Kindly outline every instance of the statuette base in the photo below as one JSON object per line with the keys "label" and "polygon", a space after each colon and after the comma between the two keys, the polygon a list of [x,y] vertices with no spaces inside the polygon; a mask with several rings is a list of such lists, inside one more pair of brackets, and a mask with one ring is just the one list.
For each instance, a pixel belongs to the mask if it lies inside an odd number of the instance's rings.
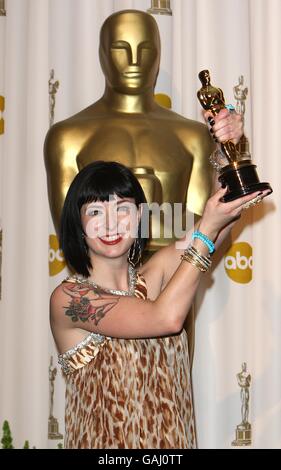
{"label": "statuette base", "polygon": [[57,419],[53,417],[51,417],[49,418],[48,427],[48,439],[55,440],[63,439],[63,435],[60,433],[59,432],[59,425]]}
{"label": "statuette base", "polygon": [[244,160],[239,162],[234,162],[223,168],[219,173],[218,179],[222,185],[228,187],[228,192],[223,196],[222,201],[224,202],[228,202],[255,192],[259,191],[270,190],[270,194],[273,191],[269,183],[265,182],[260,182],[258,176],[256,169],[256,165],[252,164],[250,160]]}
{"label": "statuette base", "polygon": [[231,446],[247,446],[251,445],[252,440],[251,437],[251,425],[248,423],[244,425],[238,425],[236,429],[236,439],[232,442]]}

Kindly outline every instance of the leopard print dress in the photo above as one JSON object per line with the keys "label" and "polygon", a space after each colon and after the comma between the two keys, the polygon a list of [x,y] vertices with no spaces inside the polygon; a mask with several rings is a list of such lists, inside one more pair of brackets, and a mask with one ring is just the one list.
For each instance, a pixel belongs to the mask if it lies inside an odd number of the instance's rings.
{"label": "leopard print dress", "polygon": [[[64,354],[59,355],[59,361],[65,373],[66,385],[65,440],[65,448],[84,449],[190,449],[196,447],[192,393],[189,367],[187,334],[184,329],[180,334],[167,337],[143,339],[126,339],[112,338],[90,333],[86,339]],[[147,295],[145,281],[138,273],[134,295],[145,299]]]}

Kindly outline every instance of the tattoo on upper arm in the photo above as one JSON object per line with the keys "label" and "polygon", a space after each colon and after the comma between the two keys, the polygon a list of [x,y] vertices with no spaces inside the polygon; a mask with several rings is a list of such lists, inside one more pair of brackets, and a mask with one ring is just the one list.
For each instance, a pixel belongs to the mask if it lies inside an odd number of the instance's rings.
{"label": "tattoo on upper arm", "polygon": [[73,322],[82,321],[82,322],[93,321],[97,325],[106,314],[109,311],[118,303],[120,297],[107,297],[100,292],[88,286],[84,286],[77,284],[72,284],[67,287],[63,287],[64,292],[71,297],[68,307],[63,307],[66,309],[65,314],[66,316],[70,317]]}

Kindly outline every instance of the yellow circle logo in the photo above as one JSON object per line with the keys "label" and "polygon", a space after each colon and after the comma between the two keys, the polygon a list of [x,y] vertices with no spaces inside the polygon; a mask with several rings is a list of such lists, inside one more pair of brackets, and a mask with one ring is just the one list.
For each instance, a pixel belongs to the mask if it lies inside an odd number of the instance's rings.
{"label": "yellow circle logo", "polygon": [[154,95],[154,99],[157,104],[166,108],[170,109],[172,108],[172,104],[171,99],[168,95],[162,93],[158,93]]}
{"label": "yellow circle logo", "polygon": [[58,274],[63,270],[66,265],[63,254],[59,246],[58,240],[56,235],[51,234],[49,237],[49,272],[50,276],[54,276]]}
{"label": "yellow circle logo", "polygon": [[235,282],[245,284],[251,282],[252,278],[253,258],[252,248],[250,244],[246,242],[239,242],[234,244],[226,254],[224,258],[224,264],[225,270],[228,276]]}

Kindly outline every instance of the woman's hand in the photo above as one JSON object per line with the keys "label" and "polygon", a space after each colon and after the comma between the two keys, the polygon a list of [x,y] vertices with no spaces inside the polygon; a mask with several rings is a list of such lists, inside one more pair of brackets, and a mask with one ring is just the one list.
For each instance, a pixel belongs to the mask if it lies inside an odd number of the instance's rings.
{"label": "woman's hand", "polygon": [[215,241],[219,233],[226,226],[240,217],[244,207],[244,205],[255,198],[260,195],[261,199],[267,195],[270,191],[266,190],[262,192],[256,192],[227,203],[220,201],[227,191],[227,188],[220,188],[215,194],[208,199],[200,223],[200,231],[206,235],[212,240]]}
{"label": "woman's hand", "polygon": [[209,111],[204,112],[204,118],[209,125],[210,123],[210,131],[216,143],[222,143],[230,140],[236,145],[239,141],[243,134],[244,127],[243,126],[243,120],[241,115],[235,112],[231,112],[225,108],[220,111],[218,115],[215,116]]}

